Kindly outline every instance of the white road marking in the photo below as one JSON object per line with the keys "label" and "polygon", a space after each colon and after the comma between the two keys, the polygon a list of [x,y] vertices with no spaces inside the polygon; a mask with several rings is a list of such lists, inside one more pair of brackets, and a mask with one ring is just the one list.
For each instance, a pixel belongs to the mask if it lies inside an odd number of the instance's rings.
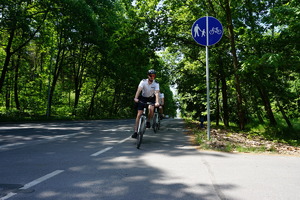
{"label": "white road marking", "polygon": [[[24,190],[36,185],[47,180],[48,179],[49,179],[65,171],[63,170],[57,170],[53,172],[48,174],[33,181],[24,185],[24,186],[20,188],[20,190]],[[9,193],[5,196],[0,198],[0,200],[5,200],[17,194],[18,193],[9,192],[11,193]]]}
{"label": "white road marking", "polygon": [[45,137],[41,139],[31,140],[33,141],[20,142],[12,144],[0,145],[0,151],[5,151],[14,149],[22,147],[29,145],[41,144],[45,143],[49,141],[55,141],[64,138],[70,138],[81,134],[85,132],[79,132],[77,133],[69,134],[65,135],[49,136],[45,136]]}
{"label": "white road marking", "polygon": [[124,142],[131,138],[131,136],[129,137],[124,139],[118,142],[119,144]]}
{"label": "white road marking", "polygon": [[97,156],[113,148],[114,147],[108,147],[106,148],[91,155],[89,156]]}
{"label": "white road marking", "polygon": [[18,143],[9,144],[5,145],[1,145],[0,148],[0,150],[12,147],[20,145],[24,145],[25,143],[18,142]]}

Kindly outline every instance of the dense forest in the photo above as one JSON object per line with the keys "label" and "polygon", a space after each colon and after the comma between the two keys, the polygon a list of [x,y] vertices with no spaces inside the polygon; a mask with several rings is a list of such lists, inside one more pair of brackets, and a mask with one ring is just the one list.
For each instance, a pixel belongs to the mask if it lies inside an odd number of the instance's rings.
{"label": "dense forest", "polygon": [[68,117],[97,119],[106,118],[120,118],[131,117],[135,114],[133,98],[140,80],[147,78],[147,71],[151,68],[156,69],[161,90],[165,95],[166,103],[165,112],[173,116],[176,112],[176,108],[170,88],[169,74],[164,68],[162,61],[156,54],[155,47],[150,38],[149,29],[145,28],[146,20],[140,17],[130,1],[86,0],[61,0],[57,1],[51,0],[8,0],[0,3],[0,34],[1,42],[0,57],[1,69],[0,88],[1,114],[2,118],[14,119],[27,117],[31,118],[52,117]]}
{"label": "dense forest", "polygon": [[[147,70],[152,68],[158,71],[158,80],[166,99],[166,113],[174,117],[178,105],[182,116],[198,119],[200,115],[206,115],[206,76],[205,72],[206,56],[205,48],[194,41],[191,35],[191,27],[198,18],[208,15],[217,18],[223,25],[223,38],[215,45],[209,47],[211,115],[213,120],[217,125],[221,123],[226,127],[236,124],[242,131],[250,125],[259,124],[271,127],[283,126],[290,130],[299,129],[300,109],[300,6],[297,0],[163,0],[41,0],[2,0],[0,6],[0,68],[1,72],[0,83],[0,113],[2,118],[15,119],[19,117],[64,116],[99,119],[104,118],[125,118],[134,116],[133,99],[139,81],[146,77]],[[177,87],[177,95],[173,96],[169,86]]]}

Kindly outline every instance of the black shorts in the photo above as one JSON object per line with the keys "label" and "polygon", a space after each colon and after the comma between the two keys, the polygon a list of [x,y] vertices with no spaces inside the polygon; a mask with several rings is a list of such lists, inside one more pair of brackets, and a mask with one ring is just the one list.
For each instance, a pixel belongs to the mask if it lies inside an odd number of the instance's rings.
{"label": "black shorts", "polygon": [[141,103],[138,103],[138,110],[143,110],[145,106],[145,104],[142,104],[145,103],[150,102],[154,104],[155,104],[155,99],[156,101],[155,96],[153,97],[144,97],[142,96],[139,98]]}

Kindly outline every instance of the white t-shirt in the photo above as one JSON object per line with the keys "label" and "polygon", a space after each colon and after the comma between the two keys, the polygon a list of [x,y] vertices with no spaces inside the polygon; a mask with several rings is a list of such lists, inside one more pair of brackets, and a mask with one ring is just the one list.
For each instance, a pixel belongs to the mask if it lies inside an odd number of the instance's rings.
{"label": "white t-shirt", "polygon": [[140,82],[139,87],[143,88],[142,89],[142,96],[145,97],[153,97],[155,92],[155,91],[159,90],[159,83],[155,82],[155,80],[150,84],[148,83],[148,79],[144,79]]}
{"label": "white t-shirt", "polygon": [[160,93],[160,97],[159,100],[160,102],[158,103],[162,104],[163,103],[162,100],[164,97],[164,93]]}

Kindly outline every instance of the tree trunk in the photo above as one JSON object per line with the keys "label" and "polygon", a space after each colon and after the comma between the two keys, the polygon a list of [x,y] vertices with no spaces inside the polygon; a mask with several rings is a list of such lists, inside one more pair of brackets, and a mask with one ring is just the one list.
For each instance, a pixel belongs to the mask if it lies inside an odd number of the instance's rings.
{"label": "tree trunk", "polygon": [[16,106],[16,109],[19,110],[20,110],[20,105],[18,91],[18,83],[19,71],[20,61],[20,57],[21,57],[19,53],[17,63],[15,67],[15,71],[14,84],[14,98]]}
{"label": "tree trunk", "polygon": [[73,70],[75,86],[75,98],[73,112],[72,114],[75,115],[77,114],[77,108],[78,106],[81,93],[81,91],[84,81],[84,76],[86,68],[88,57],[90,53],[90,48],[86,46],[86,44],[82,43],[79,49],[80,53],[76,53],[77,49],[75,49],[75,50],[72,54],[74,57],[75,62],[73,65]]}
{"label": "tree trunk", "polygon": [[8,38],[8,43],[5,50],[6,54],[6,55],[0,79],[0,93],[2,93],[2,91],[4,84],[6,74],[8,70],[8,68],[10,61],[11,57],[13,54],[11,52],[11,48],[15,33],[15,29],[12,29],[10,33],[9,40]]}
{"label": "tree trunk", "polygon": [[116,100],[119,92],[119,88],[117,83],[115,83],[114,94],[110,109],[109,114],[111,118],[114,112],[115,113],[117,112],[116,108],[117,108],[116,104]]}
{"label": "tree trunk", "polygon": [[75,100],[74,102],[73,113],[71,114],[76,115],[77,113],[77,108],[78,106],[81,93],[81,89],[83,85],[84,80],[83,79],[83,75],[85,70],[84,63],[80,63],[77,65],[82,65],[82,67],[78,66],[78,69],[76,69],[76,64],[74,64],[74,76],[75,76],[74,80],[75,84]]}
{"label": "tree trunk", "polygon": [[255,115],[256,113],[257,119],[258,119],[260,124],[264,124],[264,120],[262,116],[262,112],[260,108],[257,106],[260,105],[257,101],[257,99],[255,96],[253,99],[252,97],[252,102],[254,109]]}
{"label": "tree trunk", "polygon": [[10,87],[8,87],[10,86],[6,87],[5,97],[5,101],[6,109],[9,110],[10,108],[10,102],[11,98],[10,91]]}
{"label": "tree trunk", "polygon": [[289,128],[293,128],[293,126],[287,116],[285,112],[283,107],[281,105],[279,101],[277,99],[276,103],[279,108],[281,113],[287,124]]}
{"label": "tree trunk", "polygon": [[241,91],[241,87],[239,77],[237,74],[239,67],[239,65],[237,57],[234,34],[232,20],[231,11],[229,3],[229,0],[225,0],[225,6],[226,18],[228,26],[229,38],[230,39],[231,51],[233,58],[233,64],[235,73],[234,74],[235,80],[235,84],[237,95],[237,108],[239,120],[239,127],[242,131],[245,127],[245,112],[243,106],[243,100]]}
{"label": "tree trunk", "polygon": [[51,116],[51,111],[53,95],[54,93],[57,81],[62,67],[62,65],[64,58],[65,51],[61,49],[60,48],[57,54],[56,63],[55,68],[53,72],[53,79],[50,90],[49,94],[48,103],[47,111],[46,116],[49,117]]}
{"label": "tree trunk", "polygon": [[219,126],[220,112],[219,97],[220,89],[219,85],[220,81],[219,76],[217,76],[216,83],[216,125]]}
{"label": "tree trunk", "polygon": [[91,116],[92,115],[95,101],[95,97],[98,91],[98,89],[100,86],[103,80],[103,76],[101,79],[102,80],[97,80],[96,83],[95,87],[94,87],[92,96],[90,105],[88,111],[88,116]]}
{"label": "tree trunk", "polygon": [[221,89],[222,91],[223,107],[223,120],[225,127],[229,128],[229,113],[228,104],[227,89],[227,85],[226,81],[225,76],[223,73],[221,76],[221,81],[222,85]]}
{"label": "tree trunk", "polygon": [[79,103],[79,101],[81,90],[79,87],[76,87],[75,92],[75,97],[73,110],[72,115],[76,116],[77,112],[77,108]]}
{"label": "tree trunk", "polygon": [[271,127],[272,126],[276,126],[277,122],[276,121],[272,110],[271,107],[270,101],[268,96],[265,90],[261,87],[257,86],[259,92],[263,102],[268,118],[270,122]]}
{"label": "tree trunk", "polygon": [[258,119],[260,123],[260,124],[264,124],[264,121],[261,115],[261,113],[259,109],[257,108],[256,110],[256,114]]}

